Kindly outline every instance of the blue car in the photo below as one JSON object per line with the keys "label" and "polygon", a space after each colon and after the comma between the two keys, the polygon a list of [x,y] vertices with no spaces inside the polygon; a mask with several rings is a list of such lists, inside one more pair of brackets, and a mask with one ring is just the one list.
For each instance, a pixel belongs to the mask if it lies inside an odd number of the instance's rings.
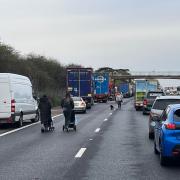
{"label": "blue car", "polygon": [[167,165],[168,160],[171,159],[180,157],[180,104],[176,104],[172,105],[168,105],[166,109],[165,109],[160,117],[154,117],[155,124],[154,135],[154,150],[155,154],[160,154],[160,164],[163,165]]}

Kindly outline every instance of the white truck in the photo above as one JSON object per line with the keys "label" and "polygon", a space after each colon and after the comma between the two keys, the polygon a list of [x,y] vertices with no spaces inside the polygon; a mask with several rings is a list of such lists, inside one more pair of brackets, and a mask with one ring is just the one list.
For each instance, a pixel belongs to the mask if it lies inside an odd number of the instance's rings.
{"label": "white truck", "polygon": [[32,85],[28,77],[27,77],[20,75],[9,73],[0,73],[0,124],[3,123],[16,123],[19,128],[23,125],[23,121],[30,120],[34,122],[39,120],[39,115],[38,106],[36,101],[33,97],[32,92]]}

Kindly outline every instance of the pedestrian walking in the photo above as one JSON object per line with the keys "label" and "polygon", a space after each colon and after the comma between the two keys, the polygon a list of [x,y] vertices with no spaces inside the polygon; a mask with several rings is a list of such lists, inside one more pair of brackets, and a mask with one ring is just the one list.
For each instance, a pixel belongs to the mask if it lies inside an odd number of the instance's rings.
{"label": "pedestrian walking", "polygon": [[65,119],[65,129],[68,130],[68,127],[71,120],[71,115],[74,108],[74,103],[72,98],[71,97],[69,92],[67,92],[61,103],[61,106],[63,110],[63,112]]}
{"label": "pedestrian walking", "polygon": [[123,97],[122,93],[117,93],[116,98],[116,103],[118,104],[118,108],[121,109],[121,105],[123,98]]}
{"label": "pedestrian walking", "polygon": [[52,119],[51,116],[51,103],[49,101],[47,96],[46,95],[42,95],[44,96],[40,98],[39,107],[40,113],[40,117],[42,128],[45,128],[45,131],[47,127],[50,127]]}

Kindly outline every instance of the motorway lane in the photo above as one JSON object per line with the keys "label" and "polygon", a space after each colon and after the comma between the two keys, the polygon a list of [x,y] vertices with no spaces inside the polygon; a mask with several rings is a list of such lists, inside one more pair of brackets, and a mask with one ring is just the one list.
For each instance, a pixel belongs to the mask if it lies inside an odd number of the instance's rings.
{"label": "motorway lane", "polygon": [[93,141],[89,142],[85,147],[87,149],[83,156],[75,162],[71,168],[64,177],[64,179],[72,179],[76,180],[85,179],[100,180],[98,179],[125,180],[157,180],[170,180],[168,179],[179,180],[180,178],[180,164],[173,162],[167,167],[161,167],[159,161],[159,156],[155,155],[153,151],[153,141],[148,139],[148,116],[143,116],[141,111],[135,112],[132,101],[123,106],[121,111],[117,110],[101,127],[101,131],[93,137]]}
{"label": "motorway lane", "polygon": [[101,127],[104,119],[110,116],[111,111],[108,104],[101,103],[92,107],[92,109],[87,111],[87,114],[77,114],[78,123],[77,128],[77,132],[72,131],[67,133],[68,132],[62,132],[62,126],[64,122],[63,116],[57,117],[54,122],[55,130],[56,131],[42,134],[40,131],[40,124],[36,124],[30,127],[2,137],[0,137],[0,179],[11,179],[15,180],[34,179],[50,180],[57,179],[64,179],[64,176],[68,173],[71,168],[76,162],[75,156],[81,147],[89,144],[90,140],[94,135],[97,127]]}

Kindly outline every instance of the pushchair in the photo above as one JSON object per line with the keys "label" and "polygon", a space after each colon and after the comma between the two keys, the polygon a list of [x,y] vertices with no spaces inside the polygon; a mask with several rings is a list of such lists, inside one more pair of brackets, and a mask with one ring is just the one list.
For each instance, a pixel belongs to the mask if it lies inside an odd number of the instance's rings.
{"label": "pushchair", "polygon": [[42,126],[41,131],[42,133],[50,131],[54,131],[55,127],[53,126],[53,122],[52,117],[50,117],[46,119],[47,120],[43,122],[43,128]]}
{"label": "pushchair", "polygon": [[64,132],[65,128],[68,133],[69,129],[74,129],[75,132],[76,130],[76,124],[75,119],[76,119],[75,117],[75,113],[74,109],[71,113],[71,119],[67,128],[66,129],[64,124],[63,126],[63,130]]}

